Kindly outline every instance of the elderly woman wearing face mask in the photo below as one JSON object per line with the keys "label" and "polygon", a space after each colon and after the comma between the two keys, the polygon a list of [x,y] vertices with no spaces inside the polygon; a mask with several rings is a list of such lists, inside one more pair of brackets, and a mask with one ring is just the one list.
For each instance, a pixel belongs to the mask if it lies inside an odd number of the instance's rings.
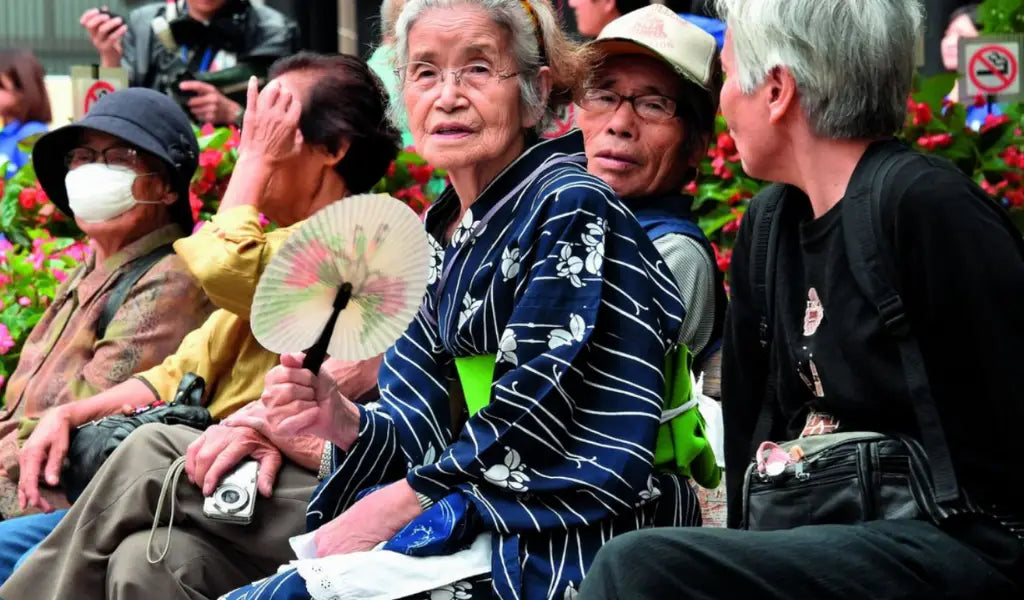
{"label": "elderly woman wearing face mask", "polygon": [[[426,215],[434,265],[425,302],[410,328],[387,353],[379,375],[381,405],[367,409],[353,403],[328,382],[299,368],[301,356],[289,355],[268,375],[265,396],[267,427],[278,432],[315,433],[335,444],[334,471],[314,496],[307,513],[312,533],[294,543],[304,560],[270,579],[229,594],[227,598],[308,598],[307,590],[339,597],[572,598],[599,547],[612,535],[661,523],[699,525],[700,517],[689,482],[678,474],[656,468],[654,446],[664,403],[666,358],[676,346],[684,310],[671,274],[641,227],[604,182],[586,172],[576,137],[537,141],[536,130],[546,110],[569,98],[570,87],[581,77],[579,52],[562,37],[548,3],[534,0],[410,0],[396,26],[400,84],[417,148],[430,163],[447,170],[453,183]],[[390,552],[359,554],[381,545]]]}
{"label": "elderly woman wearing face mask", "polygon": [[[138,371],[153,367],[174,351],[185,335],[203,322],[212,308],[203,290],[170,246],[194,227],[188,199],[188,184],[197,165],[198,148],[189,123],[182,111],[167,97],[145,89],[128,89],[103,97],[83,120],[43,136],[34,147],[34,165],[43,189],[62,212],[73,218],[88,237],[93,253],[86,263],[69,275],[26,342],[17,367],[7,384],[0,424],[0,506],[5,518],[0,536],[28,544],[40,541],[24,532],[7,532],[20,521],[9,519],[22,513],[17,494],[23,445],[41,418],[62,417],[83,400],[119,384]],[[0,557],[0,577],[11,569],[18,555],[4,545]],[[45,508],[67,507],[61,491],[47,489]]]}

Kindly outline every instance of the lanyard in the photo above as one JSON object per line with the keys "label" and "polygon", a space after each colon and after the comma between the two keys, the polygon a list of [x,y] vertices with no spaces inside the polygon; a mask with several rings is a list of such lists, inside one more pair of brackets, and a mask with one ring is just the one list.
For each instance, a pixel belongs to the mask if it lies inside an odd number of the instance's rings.
{"label": "lanyard", "polygon": [[[213,55],[212,48],[207,48],[204,53],[202,61],[199,68],[199,73],[203,73],[209,70],[212,62]],[[181,56],[183,62],[187,65],[188,61],[188,51],[187,47],[183,46]]]}
{"label": "lanyard", "polygon": [[[550,158],[543,163],[528,177],[521,181],[503,197],[478,221],[474,223],[463,243],[454,249],[454,253],[449,257],[445,257],[446,264],[443,269],[438,281],[434,296],[434,304],[436,313],[440,311],[440,303],[442,294],[453,267],[456,263],[460,253],[463,249],[472,245],[476,238],[499,211],[511,200],[521,194],[523,190],[537,179],[545,167],[574,162],[573,158],[567,155]],[[430,312],[425,312],[425,316],[432,326],[440,328],[437,320]]]}

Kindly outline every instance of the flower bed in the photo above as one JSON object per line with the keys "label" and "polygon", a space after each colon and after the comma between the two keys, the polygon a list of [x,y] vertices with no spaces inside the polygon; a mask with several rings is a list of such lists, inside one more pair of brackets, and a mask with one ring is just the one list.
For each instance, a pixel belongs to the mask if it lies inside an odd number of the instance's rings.
{"label": "flower bed", "polygon": [[[58,285],[90,252],[75,224],[56,211],[37,183],[30,163],[4,184],[0,180],[0,268],[0,397],[7,377],[15,367],[23,341],[53,297]],[[956,75],[940,75],[921,82],[908,102],[909,114],[901,138],[923,152],[946,157],[971,176],[1024,227],[1024,139],[1021,132],[1024,116],[1020,104],[1007,107],[1003,116],[989,118],[978,132],[966,127],[968,107],[943,100]],[[717,118],[715,140],[700,168],[698,178],[685,189],[695,197],[694,213],[714,244],[720,269],[728,270],[735,236],[748,203],[764,184],[745,175],[723,119]],[[192,182],[191,197],[193,213],[200,225],[214,213],[238,157],[238,132],[233,128],[204,128],[196,131],[200,147],[200,166]],[[425,210],[443,187],[445,174],[431,167],[409,148],[402,152],[374,191],[386,192],[408,203],[417,213]]]}

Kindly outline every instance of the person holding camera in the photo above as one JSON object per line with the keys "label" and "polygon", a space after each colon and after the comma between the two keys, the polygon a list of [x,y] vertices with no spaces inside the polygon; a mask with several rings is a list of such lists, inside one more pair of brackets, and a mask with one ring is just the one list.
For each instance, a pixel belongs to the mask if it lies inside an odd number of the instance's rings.
{"label": "person holding camera", "polygon": [[80,21],[100,55],[100,66],[125,68],[130,86],[152,88],[172,95],[200,123],[241,125],[246,82],[252,74],[263,80],[272,61],[297,52],[298,39],[297,26],[278,11],[243,0],[176,0],[145,5],[131,12],[126,18],[115,14],[103,7],[86,10]]}
{"label": "person holding camera", "polygon": [[[136,406],[173,397],[184,375],[194,373],[205,381],[204,403],[217,422],[202,432],[189,427],[150,423],[136,429],[101,466],[62,522],[0,588],[0,598],[143,598],[147,600],[211,597],[271,571],[291,554],[286,544],[266,543],[302,533],[305,523],[304,509],[321,475],[329,474],[333,447],[315,436],[278,436],[261,426],[266,376],[281,358],[260,346],[252,334],[248,317],[258,281],[268,262],[298,225],[320,209],[349,195],[367,192],[383,175],[399,151],[399,134],[385,118],[388,105],[385,90],[362,59],[347,55],[322,55],[303,52],[278,61],[270,70],[272,81],[260,92],[251,80],[238,162],[224,197],[211,221],[174,246],[218,309],[162,363],[89,400],[74,422],[52,422],[38,442],[29,469],[46,477],[21,481],[24,502],[37,505],[43,485],[56,483],[66,451],[69,429],[116,412],[124,405]],[[328,360],[320,371],[341,383],[343,392],[361,400],[376,396],[378,358],[352,363]],[[181,458],[189,483],[164,488],[175,494],[173,524],[157,530],[151,545],[161,559],[148,561],[154,515],[164,510],[159,500],[166,472]],[[244,477],[251,484],[244,497],[215,493],[224,482]],[[255,507],[251,522],[243,527],[217,517],[237,517]],[[257,217],[261,212],[280,228],[265,232]],[[90,521],[103,530],[83,534],[83,521]],[[203,507],[211,496],[222,504],[212,512]],[[255,483],[252,476],[250,459],[260,463]],[[90,517],[102,505],[102,518]]]}

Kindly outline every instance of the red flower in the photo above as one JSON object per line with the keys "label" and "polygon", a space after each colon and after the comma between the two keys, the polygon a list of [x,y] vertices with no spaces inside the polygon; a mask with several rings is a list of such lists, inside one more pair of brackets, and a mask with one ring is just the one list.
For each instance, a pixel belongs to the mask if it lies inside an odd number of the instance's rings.
{"label": "red flower", "polygon": [[925,135],[920,137],[917,142],[921,147],[927,150],[932,150],[936,148],[945,147],[949,146],[953,141],[952,135],[948,133],[938,133],[940,134]]}
{"label": "red flower", "polygon": [[419,166],[409,164],[408,169],[410,175],[418,184],[423,185],[428,184],[433,175],[433,168],[428,165]]}
{"label": "red flower", "polygon": [[1024,189],[1019,188],[1006,192],[1005,196],[1011,207],[1017,208],[1024,207]]}
{"label": "red flower", "polygon": [[225,150],[229,150],[240,147],[240,132],[238,128],[233,125],[230,125],[229,128],[231,132],[229,139],[225,142],[224,147]]}
{"label": "red flower", "polygon": [[734,139],[727,133],[721,133],[717,139],[717,147],[726,155],[735,154],[737,150]]}
{"label": "red flower", "polygon": [[1002,192],[1008,185],[1007,181],[1003,180],[994,185],[990,183],[987,179],[982,179],[981,184],[982,189],[991,196],[998,198]]}
{"label": "red flower", "polygon": [[713,159],[712,164],[714,175],[725,180],[731,179],[733,175],[732,172],[726,164],[726,159],[720,155]]}
{"label": "red flower", "polygon": [[712,247],[715,253],[718,268],[723,272],[728,272],[731,262],[732,249],[720,250],[717,244],[712,243]]}
{"label": "red flower", "polygon": [[194,192],[190,190],[189,197],[190,205],[193,221],[195,222],[199,221],[199,215],[201,210],[203,206],[203,202]]}
{"label": "red flower", "polygon": [[34,186],[33,187],[25,188],[19,193],[18,201],[21,207],[26,210],[34,208],[36,204],[37,190]]}
{"label": "red flower", "polygon": [[696,196],[698,193],[698,187],[696,181],[690,181],[684,188],[684,192],[692,196]]}
{"label": "red flower", "polygon": [[396,161],[392,161],[389,166],[386,172],[385,177],[390,178],[394,176],[396,172]]}
{"label": "red flower", "polygon": [[205,169],[215,169],[223,159],[223,152],[216,149],[209,149],[202,152],[199,157],[199,165]]}
{"label": "red flower", "polygon": [[726,234],[733,234],[739,229],[743,216],[737,209],[733,208],[731,212],[735,218],[727,223],[722,228],[722,232]]}
{"label": "red flower", "polygon": [[984,95],[979,94],[975,96],[973,105],[977,108],[985,107],[987,105],[987,101]]}
{"label": "red flower", "polygon": [[999,116],[988,114],[985,119],[983,124],[980,129],[982,133],[1004,124],[1010,122],[1010,118],[1006,115],[999,115]]}
{"label": "red flower", "polygon": [[209,135],[215,133],[215,127],[210,123],[206,123],[201,126],[200,131],[201,135]]}
{"label": "red flower", "polygon": [[925,125],[932,121],[933,115],[931,108],[927,103],[915,103],[912,109],[913,115],[913,124],[916,126],[920,126]]}

